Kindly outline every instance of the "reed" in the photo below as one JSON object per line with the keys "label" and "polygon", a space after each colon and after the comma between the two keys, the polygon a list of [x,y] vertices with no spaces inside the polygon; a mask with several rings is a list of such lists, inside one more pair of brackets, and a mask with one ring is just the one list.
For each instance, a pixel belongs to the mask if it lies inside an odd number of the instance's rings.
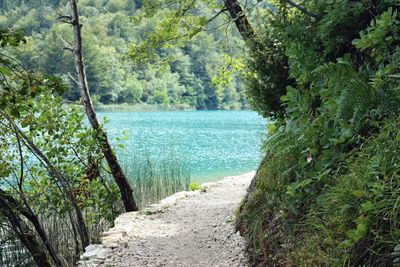
{"label": "reed", "polygon": [[[39,218],[43,227],[46,231],[49,238],[66,263],[70,266],[74,266],[79,256],[75,254],[75,248],[74,237],[68,217],[47,211],[43,211],[43,213],[39,215]],[[5,225],[0,230],[0,266],[4,267],[13,266],[33,266],[35,265],[29,253],[15,236],[11,229]],[[100,237],[101,233],[111,227],[113,223],[101,218],[94,221],[92,215],[96,208],[90,208],[83,211],[85,216],[92,243],[96,243],[100,241]],[[30,224],[27,220],[26,223]]]}
{"label": "reed", "polygon": [[[142,209],[148,205],[155,203],[168,196],[178,191],[187,190],[190,183],[190,178],[189,171],[185,169],[181,163],[173,153],[168,159],[153,162],[149,156],[145,157],[133,156],[123,158],[125,172],[130,179],[138,206]],[[59,214],[50,209],[42,211],[39,218],[50,239],[69,266],[73,266],[76,262],[75,247],[73,233],[67,216]],[[15,266],[33,266],[34,264],[29,254],[7,225],[2,224],[0,228],[0,266],[4,267]],[[101,233],[111,227],[113,222],[100,217],[96,215],[97,207],[99,203],[95,203],[93,207],[86,208],[82,211],[90,233],[91,243],[96,243],[100,241]],[[116,215],[122,211],[122,207],[121,203],[114,203]],[[109,181],[112,181],[111,176]]]}
{"label": "reed", "polygon": [[162,199],[179,191],[188,190],[190,182],[190,173],[181,163],[179,159],[171,152],[171,156],[166,159],[155,162],[149,156],[140,158],[138,157],[134,158],[130,163],[126,164],[125,171],[133,186],[134,195],[140,209],[146,207],[147,205],[156,203]]}

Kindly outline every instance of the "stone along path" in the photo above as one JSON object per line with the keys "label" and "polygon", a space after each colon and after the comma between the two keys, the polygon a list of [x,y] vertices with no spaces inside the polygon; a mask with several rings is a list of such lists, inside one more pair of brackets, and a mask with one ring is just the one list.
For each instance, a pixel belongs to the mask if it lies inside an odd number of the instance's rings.
{"label": "stone along path", "polygon": [[146,215],[138,213],[126,213],[117,218],[115,227],[103,234],[102,245],[90,245],[83,257],[87,260],[81,262],[81,266],[139,266],[202,267],[247,266],[244,250],[244,239],[234,230],[233,221],[233,213],[244,195],[249,184],[255,173],[251,172],[243,175],[228,177],[218,182],[205,184],[207,193],[195,192],[180,192],[145,210]]}

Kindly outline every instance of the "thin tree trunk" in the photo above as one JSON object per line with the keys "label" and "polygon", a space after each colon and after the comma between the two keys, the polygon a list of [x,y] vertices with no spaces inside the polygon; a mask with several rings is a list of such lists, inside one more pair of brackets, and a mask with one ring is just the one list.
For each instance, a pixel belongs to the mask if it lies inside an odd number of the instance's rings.
{"label": "thin tree trunk", "polygon": [[17,211],[29,220],[33,225],[35,229],[42,241],[54,262],[56,266],[64,266],[63,262],[56,252],[55,248],[49,239],[45,231],[40,223],[38,218],[27,204],[23,204],[27,207],[24,207],[14,198],[6,192],[0,188],[0,197],[4,200],[2,201],[7,201],[7,206]]}
{"label": "thin tree trunk", "polygon": [[18,183],[19,195],[23,203],[20,203],[10,195],[6,192],[0,188],[0,193],[7,198],[10,203],[23,215],[32,223],[36,231],[41,239],[53,261],[57,266],[63,266],[63,262],[57,253],[52,243],[49,239],[47,235],[38,218],[30,206],[24,193],[23,185],[24,181],[24,160],[22,146],[20,137],[18,133],[14,130],[16,135],[19,153],[20,159],[20,175]]}
{"label": "thin tree trunk", "polygon": [[40,243],[33,232],[29,227],[15,212],[12,206],[4,195],[0,191],[0,212],[7,218],[10,223],[13,230],[18,237],[22,243],[30,253],[37,266],[49,267],[52,266],[50,260],[47,255]]}
{"label": "thin tree trunk", "polygon": [[82,42],[81,29],[82,25],[80,24],[76,0],[70,0],[70,3],[72,12],[71,23],[74,29],[74,46],[72,50],[74,52],[76,69],[78,76],[78,82],[83,100],[83,103],[87,116],[92,127],[96,132],[98,141],[105,158],[110,168],[110,170],[119,188],[124,205],[126,211],[137,211],[138,209],[133,196],[133,191],[130,184],[121,167],[115,154],[112,149],[105,131],[101,128],[92,103],[90,96],[85,69],[83,57]]}
{"label": "thin tree trunk", "polygon": [[50,174],[56,181],[60,183],[63,190],[68,200],[72,206],[75,212],[77,221],[77,226],[81,240],[83,249],[89,245],[89,236],[87,228],[83,218],[82,212],[78,206],[68,180],[64,176],[51,162],[42,152],[23,132],[7,114],[3,113],[4,117],[10,122],[16,132],[20,135],[21,139],[24,143],[40,160],[44,162]]}

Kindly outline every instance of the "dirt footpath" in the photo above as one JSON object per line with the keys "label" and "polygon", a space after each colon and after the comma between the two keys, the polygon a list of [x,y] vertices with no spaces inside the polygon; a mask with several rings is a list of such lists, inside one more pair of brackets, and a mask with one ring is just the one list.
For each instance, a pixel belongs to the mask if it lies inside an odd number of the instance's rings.
{"label": "dirt footpath", "polygon": [[81,262],[81,266],[160,266],[181,267],[247,266],[244,250],[244,240],[233,228],[233,212],[240,202],[245,193],[246,189],[255,173],[253,172],[242,175],[225,178],[220,182],[205,184],[207,188],[207,193],[195,192],[180,192],[164,200],[160,204],[154,205],[140,213],[127,213],[120,216],[116,221],[116,226],[108,232],[104,233],[103,240],[103,245],[91,245],[84,257],[86,261]]}

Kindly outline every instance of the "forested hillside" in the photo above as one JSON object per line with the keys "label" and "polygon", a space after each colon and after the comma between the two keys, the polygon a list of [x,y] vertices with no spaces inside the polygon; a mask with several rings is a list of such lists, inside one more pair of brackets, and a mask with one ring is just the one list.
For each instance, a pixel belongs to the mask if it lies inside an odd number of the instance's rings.
{"label": "forested hillside", "polygon": [[[115,0],[108,1],[98,0],[79,0],[81,20],[83,25],[85,57],[89,84],[95,104],[135,104],[139,103],[156,104],[167,107],[176,108],[219,109],[242,108],[246,106],[243,85],[237,76],[231,78],[229,83],[216,83],[214,79],[220,75],[220,70],[229,68],[231,55],[241,54],[242,40],[229,30],[214,31],[202,31],[188,41],[153,49],[146,47],[146,51],[134,52],[136,48],[149,39],[160,23],[172,10],[165,8],[150,16],[142,16],[139,11],[142,5],[141,1]],[[62,51],[62,38],[68,41],[72,38],[69,26],[57,21],[57,17],[65,12],[68,1],[63,0],[17,1],[3,0],[0,3],[0,27],[24,29],[27,43],[23,46],[15,48],[10,52],[25,66],[43,73],[61,76],[71,89],[64,96],[67,100],[74,101],[79,100],[79,92],[75,83],[68,77],[68,73],[74,73],[73,59],[69,51]],[[204,7],[199,13],[212,14],[211,9]],[[149,58],[142,59],[150,50],[155,53]],[[214,28],[211,23],[208,28]]]}

